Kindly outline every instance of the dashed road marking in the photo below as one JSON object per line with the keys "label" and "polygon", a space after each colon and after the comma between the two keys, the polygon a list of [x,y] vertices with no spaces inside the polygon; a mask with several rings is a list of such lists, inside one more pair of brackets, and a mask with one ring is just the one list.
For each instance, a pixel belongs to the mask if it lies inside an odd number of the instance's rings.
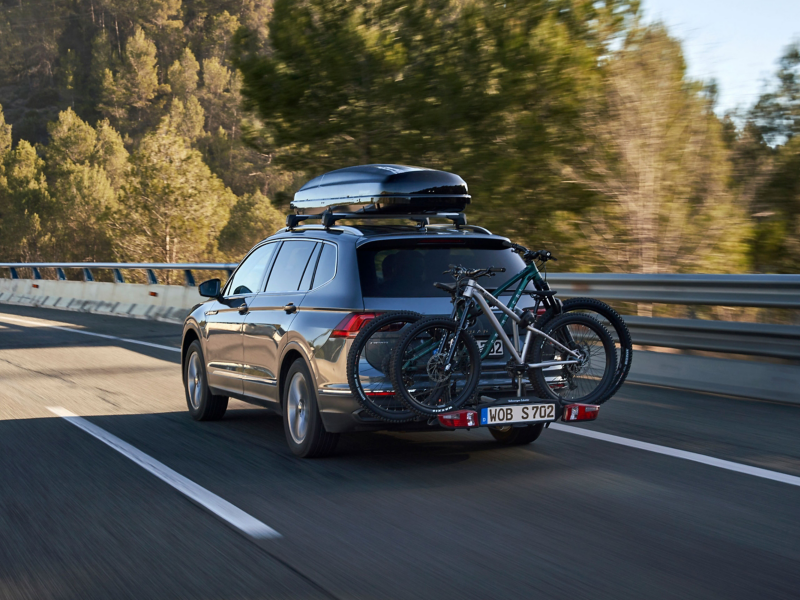
{"label": "dashed road marking", "polygon": [[571,426],[552,423],[549,428],[560,431],[655,453],[712,466],[723,469],[800,487],[800,477],[712,457],[696,453],[627,438],[595,431]]}
{"label": "dashed road marking", "polygon": [[122,454],[196,503],[240,531],[251,537],[260,539],[281,537],[278,532],[227,501],[185,477],[131,445],[87,420],[62,407],[48,407],[48,410],[101,441],[113,449]]}
{"label": "dashed road marking", "polygon": [[47,324],[42,322],[16,318],[3,315],[1,320],[5,320],[31,326],[48,328],[91,336],[145,346],[176,352],[181,352],[180,348],[147,342],[144,341],[87,331],[73,328]]}

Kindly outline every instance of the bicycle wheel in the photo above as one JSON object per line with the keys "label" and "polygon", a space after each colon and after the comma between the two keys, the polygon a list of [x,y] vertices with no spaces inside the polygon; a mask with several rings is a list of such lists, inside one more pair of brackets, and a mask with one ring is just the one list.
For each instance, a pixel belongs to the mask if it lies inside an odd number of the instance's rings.
{"label": "bicycle wheel", "polygon": [[[535,390],[540,397],[556,399],[569,402],[594,403],[601,399],[613,383],[616,366],[616,349],[610,333],[595,319],[587,315],[567,313],[550,321],[541,331],[572,350],[577,350],[580,356],[579,363],[553,367],[532,369],[530,378]],[[538,363],[550,361],[570,360],[572,356],[545,337],[538,336],[533,347],[533,362]]]}
{"label": "bicycle wheel", "polygon": [[602,398],[594,403],[601,404],[615,395],[625,381],[631,368],[633,352],[631,335],[622,317],[609,305],[601,301],[591,298],[571,298],[563,302],[561,313],[557,313],[551,308],[537,320],[536,327],[541,329],[552,319],[560,314],[579,312],[580,313],[595,313],[612,326],[618,342],[619,348],[617,366],[613,382]]}
{"label": "bicycle wheel", "polygon": [[410,325],[420,320],[424,315],[411,311],[394,311],[380,316],[370,321],[360,330],[348,354],[347,367],[347,378],[351,389],[361,405],[374,416],[390,422],[406,422],[412,420],[418,416],[396,397],[390,378],[390,368],[389,364],[391,352]]}
{"label": "bicycle wheel", "polygon": [[[465,330],[456,337],[457,323],[450,318],[428,317],[411,326],[393,351],[390,362],[392,383],[398,398],[414,411],[425,416],[432,416],[459,409],[473,396],[480,377],[480,353],[476,340]],[[448,362],[447,357],[452,353],[452,359]]]}

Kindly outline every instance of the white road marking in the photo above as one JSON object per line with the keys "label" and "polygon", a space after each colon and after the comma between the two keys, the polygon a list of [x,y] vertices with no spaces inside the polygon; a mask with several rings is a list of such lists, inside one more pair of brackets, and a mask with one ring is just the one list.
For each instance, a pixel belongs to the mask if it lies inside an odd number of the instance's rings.
{"label": "white road marking", "polygon": [[117,437],[83,418],[62,407],[47,407],[52,412],[116,450],[196,503],[205,508],[235,528],[254,538],[276,538],[281,537],[278,532],[215,494],[207,490]]}
{"label": "white road marking", "polygon": [[32,326],[50,328],[58,330],[81,334],[91,336],[145,346],[177,352],[181,352],[181,349],[169,346],[142,341],[133,339],[86,331],[78,329],[48,324],[29,320],[10,317],[2,314],[2,320],[6,320]]}
{"label": "white road marking", "polygon": [[727,470],[797,486],[800,486],[800,477],[712,457],[696,453],[608,434],[561,424],[551,423],[550,428],[560,431],[625,446],[708,465]]}

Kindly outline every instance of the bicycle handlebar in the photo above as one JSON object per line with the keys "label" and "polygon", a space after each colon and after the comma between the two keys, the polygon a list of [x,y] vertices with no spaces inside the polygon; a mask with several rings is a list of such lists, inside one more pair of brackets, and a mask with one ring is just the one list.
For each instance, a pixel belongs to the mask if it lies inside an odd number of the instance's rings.
{"label": "bicycle handlebar", "polygon": [[534,260],[540,260],[545,263],[549,260],[557,261],[557,258],[553,256],[551,252],[544,249],[536,251],[533,251],[521,245],[506,240],[503,245],[507,248],[511,248],[514,252],[518,254],[528,263],[532,262]]}
{"label": "bicycle handlebar", "polygon": [[461,266],[450,265],[450,269],[443,272],[443,274],[451,274],[456,279],[466,278],[474,279],[486,276],[490,277],[495,275],[497,273],[501,273],[507,270],[504,268],[491,267],[482,269],[467,269]]}

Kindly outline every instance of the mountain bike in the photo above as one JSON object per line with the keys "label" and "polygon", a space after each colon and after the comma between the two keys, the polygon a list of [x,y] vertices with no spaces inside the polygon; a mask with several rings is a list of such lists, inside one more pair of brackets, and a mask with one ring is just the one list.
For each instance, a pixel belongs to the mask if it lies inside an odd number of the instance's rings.
{"label": "mountain bike", "polygon": [[[537,303],[533,310],[538,315],[540,306],[545,309],[543,314],[538,316],[535,324],[541,329],[546,323],[562,314],[571,312],[592,313],[601,317],[601,323],[607,323],[612,327],[618,341],[619,349],[618,361],[613,383],[602,397],[598,398],[593,404],[601,404],[613,396],[624,383],[631,368],[633,355],[633,342],[629,331],[623,319],[611,306],[597,299],[585,297],[574,297],[563,301],[550,296],[543,298],[541,304]],[[521,256],[527,265],[525,269],[494,292],[495,297],[507,290],[519,280],[519,284],[508,306],[514,308],[518,300],[525,291],[528,283],[532,283],[539,292],[552,291],[546,279],[546,263],[551,260],[557,260],[548,250],[533,251],[521,245],[508,242],[505,245]],[[536,261],[544,267],[544,278]],[[503,316],[500,323],[505,324],[507,318]],[[497,336],[493,336],[487,344],[492,343]]]}
{"label": "mountain bike", "polygon": [[[419,321],[424,315],[411,311],[394,311],[380,316],[370,321],[361,329],[348,354],[347,373],[350,388],[363,407],[371,414],[383,420],[395,422],[412,421],[417,415],[395,397],[390,376],[388,359],[392,348],[399,340],[409,324]],[[531,315],[537,315],[535,323],[539,329],[561,314],[575,312],[595,314],[612,327],[619,343],[619,354],[613,384],[605,393],[594,400],[593,404],[601,404],[614,395],[625,381],[632,363],[632,338],[622,318],[610,305],[593,298],[578,297],[561,301],[550,288],[546,278],[546,262],[558,260],[547,250],[532,251],[520,245],[506,242],[506,246],[521,256],[526,264],[525,269],[491,292],[496,298],[516,286],[506,306],[514,310],[522,295],[532,293],[529,288],[533,286],[537,292],[535,305],[530,310]],[[481,350],[481,360],[485,360],[498,341],[498,334],[493,332]],[[557,375],[558,367],[553,367],[548,382],[554,389],[563,386],[565,381]],[[499,321],[502,326],[506,325],[509,316],[501,313]],[[453,287],[439,283],[439,288],[449,292]]]}
{"label": "mountain bike", "polygon": [[[448,271],[456,280],[455,285],[435,284],[453,296],[454,309],[452,317],[431,317],[422,319],[411,325],[392,351],[389,358],[390,376],[396,396],[412,410],[424,416],[432,416],[457,410],[473,397],[480,379],[482,354],[475,339],[467,330],[483,314],[512,359],[506,367],[517,382],[520,396],[524,388],[523,377],[527,375],[540,398],[573,403],[592,403],[600,399],[613,384],[616,367],[616,348],[610,334],[596,319],[584,314],[564,314],[547,322],[541,330],[534,327],[535,313],[512,309],[475,281],[506,270],[497,268],[470,269],[454,266]],[[511,341],[498,318],[492,313],[493,306],[525,333],[524,346]],[[555,292],[548,290],[530,292],[539,301],[554,297]],[[492,337],[483,352],[490,348]],[[513,297],[519,299],[519,288]]]}

